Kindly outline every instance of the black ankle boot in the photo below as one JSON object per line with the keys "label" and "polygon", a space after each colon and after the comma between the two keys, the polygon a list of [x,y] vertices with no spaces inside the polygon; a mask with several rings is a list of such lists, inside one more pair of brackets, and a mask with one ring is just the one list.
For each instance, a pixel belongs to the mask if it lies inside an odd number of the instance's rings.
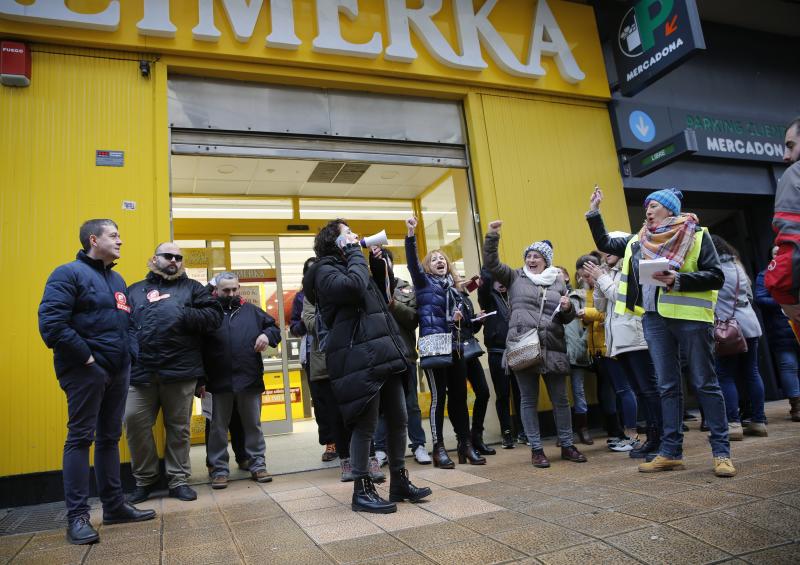
{"label": "black ankle boot", "polygon": [[660,430],[653,428],[648,428],[647,433],[647,440],[637,448],[630,451],[629,453],[629,457],[634,458],[645,458],[650,454],[659,452],[661,441]]}
{"label": "black ankle boot", "polygon": [[392,513],[397,511],[397,506],[392,502],[387,501],[381,498],[374,486],[373,481],[368,477],[360,477],[355,479],[354,488],[351,507],[353,511],[359,511],[382,514]]}
{"label": "black ankle boot", "polygon": [[455,467],[455,463],[450,458],[442,441],[435,443],[432,455],[434,466],[443,469],[452,469]]}
{"label": "black ankle boot", "polygon": [[502,434],[502,449],[514,449],[515,445],[514,434],[509,430],[505,430]]}
{"label": "black ankle boot", "polygon": [[475,449],[479,454],[484,455],[496,455],[496,450],[492,448],[485,444],[481,433],[472,433],[472,443]]}
{"label": "black ankle boot", "polygon": [[463,439],[458,442],[458,447],[457,447],[459,463],[464,465],[467,461],[472,465],[483,465],[486,463],[486,459],[477,452],[469,439]]}
{"label": "black ankle boot", "polygon": [[405,500],[412,502],[417,502],[432,494],[431,488],[426,487],[418,488],[410,482],[407,469],[404,468],[399,471],[391,471],[390,493],[389,500],[393,502],[402,502]]}

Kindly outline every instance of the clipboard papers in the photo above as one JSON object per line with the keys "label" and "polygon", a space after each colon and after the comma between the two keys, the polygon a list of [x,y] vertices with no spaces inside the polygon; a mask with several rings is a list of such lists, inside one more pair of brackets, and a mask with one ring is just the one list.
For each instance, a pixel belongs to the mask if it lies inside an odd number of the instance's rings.
{"label": "clipboard papers", "polygon": [[639,260],[639,283],[643,285],[653,285],[662,287],[666,287],[666,284],[653,278],[653,274],[661,273],[671,269],[669,262],[666,258],[661,257],[651,260]]}

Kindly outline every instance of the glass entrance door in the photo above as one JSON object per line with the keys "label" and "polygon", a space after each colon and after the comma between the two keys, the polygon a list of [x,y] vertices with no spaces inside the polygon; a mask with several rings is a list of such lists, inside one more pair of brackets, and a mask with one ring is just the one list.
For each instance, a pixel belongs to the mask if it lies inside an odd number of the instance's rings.
{"label": "glass entrance door", "polygon": [[292,301],[288,301],[288,311],[282,284],[279,241],[276,237],[230,238],[230,269],[239,276],[242,297],[267,312],[277,323],[281,331],[282,341],[277,347],[269,347],[263,354],[265,392],[262,396],[261,418],[264,435],[271,435],[291,433],[297,405],[301,405],[299,414],[302,418],[302,409],[299,379],[293,384],[289,369],[290,357],[295,357],[296,342],[290,341],[288,329]]}

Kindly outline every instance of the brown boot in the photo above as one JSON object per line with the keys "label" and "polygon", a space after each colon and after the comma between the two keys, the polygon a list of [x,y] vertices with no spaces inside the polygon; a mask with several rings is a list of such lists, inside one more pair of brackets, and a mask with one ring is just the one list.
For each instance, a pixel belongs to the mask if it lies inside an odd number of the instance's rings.
{"label": "brown boot", "polygon": [[532,449],[531,458],[533,466],[539,468],[550,468],[550,463],[545,454],[543,449]]}
{"label": "brown boot", "polygon": [[587,445],[592,445],[594,442],[590,435],[588,427],[588,418],[586,413],[581,414],[574,414],[573,421],[573,426],[575,429],[580,443]]}
{"label": "brown boot", "polygon": [[443,442],[438,442],[434,444],[432,456],[434,466],[443,469],[452,469],[455,467],[455,463],[450,459]]}
{"label": "brown boot", "polygon": [[587,458],[581,453],[573,446],[566,447],[561,447],[561,459],[578,463],[587,462]]}
{"label": "brown boot", "polygon": [[800,397],[789,398],[791,408],[790,411],[790,417],[793,422],[800,422]]}

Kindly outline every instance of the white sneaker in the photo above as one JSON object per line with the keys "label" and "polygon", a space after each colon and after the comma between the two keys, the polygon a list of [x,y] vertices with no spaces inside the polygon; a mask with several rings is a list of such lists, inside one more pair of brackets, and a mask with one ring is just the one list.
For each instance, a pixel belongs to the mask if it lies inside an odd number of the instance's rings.
{"label": "white sneaker", "polygon": [[640,440],[637,438],[632,438],[628,437],[621,440],[615,444],[609,445],[609,449],[616,452],[627,452],[631,451],[636,448],[640,445]]}
{"label": "white sneaker", "polygon": [[388,456],[386,452],[377,450],[375,453],[375,457],[378,461],[380,468],[388,463]]}
{"label": "white sneaker", "polygon": [[426,449],[425,445],[420,445],[415,449],[414,453],[414,457],[417,463],[424,465],[431,464],[432,460]]}

